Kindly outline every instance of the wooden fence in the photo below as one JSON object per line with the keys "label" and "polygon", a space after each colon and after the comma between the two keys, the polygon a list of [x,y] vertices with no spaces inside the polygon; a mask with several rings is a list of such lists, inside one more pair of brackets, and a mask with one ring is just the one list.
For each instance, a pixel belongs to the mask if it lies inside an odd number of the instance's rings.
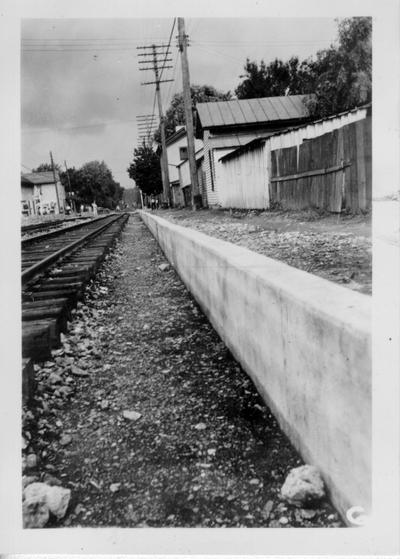
{"label": "wooden fence", "polygon": [[271,151],[270,204],[278,204],[284,209],[301,209],[313,207],[335,212],[346,210],[353,212],[366,211],[371,207],[372,189],[372,165],[371,116],[368,117],[318,137],[304,141],[300,145]]}

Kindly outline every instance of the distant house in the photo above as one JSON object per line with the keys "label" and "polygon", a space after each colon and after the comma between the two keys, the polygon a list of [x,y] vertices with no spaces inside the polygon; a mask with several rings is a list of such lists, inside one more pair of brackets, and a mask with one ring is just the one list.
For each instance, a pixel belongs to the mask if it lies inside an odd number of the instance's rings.
{"label": "distant house", "polygon": [[[185,126],[176,127],[175,133],[166,140],[168,163],[169,178],[172,202],[173,207],[177,207],[185,205],[183,193],[181,189],[179,170],[180,164],[188,159],[187,144],[187,136]],[[195,150],[197,151],[202,147],[203,143],[200,139],[195,139]]]}
{"label": "distant house", "polygon": [[221,164],[219,159],[233,150],[259,137],[264,137],[277,131],[308,122],[310,118],[305,102],[309,95],[294,95],[290,96],[260,98],[202,103],[198,103],[196,107],[197,116],[196,137],[204,141],[204,167],[208,205],[212,206],[221,205],[218,184]]}
{"label": "distant house", "polygon": [[23,215],[35,215],[56,214],[63,213],[65,208],[65,190],[60,181],[58,173],[56,171],[56,183],[52,171],[44,171],[42,172],[36,172],[21,174],[21,202]]}

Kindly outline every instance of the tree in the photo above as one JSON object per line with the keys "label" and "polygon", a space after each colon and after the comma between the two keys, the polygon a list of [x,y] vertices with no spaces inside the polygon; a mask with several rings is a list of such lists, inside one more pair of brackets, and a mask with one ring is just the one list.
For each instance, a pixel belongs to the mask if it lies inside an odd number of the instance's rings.
{"label": "tree", "polygon": [[255,61],[247,59],[244,68],[246,73],[241,77],[245,78],[236,89],[235,93],[239,99],[244,99],[260,97],[278,96],[300,94],[304,94],[312,92],[313,82],[313,77],[307,62],[300,62],[297,57],[292,57],[286,62],[276,58],[268,66],[262,59],[259,66]]}
{"label": "tree", "polygon": [[[183,93],[181,92],[174,95],[168,108],[165,115],[165,124],[166,136],[167,138],[172,135],[175,131],[176,126],[185,125],[185,113],[183,97]],[[217,90],[213,87],[208,85],[191,85],[191,92],[193,110],[197,103],[206,102],[211,102],[225,100],[229,100],[231,96],[230,92],[225,93]],[[156,142],[160,143],[160,130],[158,129],[155,133],[154,138]]]}
{"label": "tree", "polygon": [[127,170],[129,177],[135,180],[137,186],[141,189],[143,193],[149,195],[161,193],[163,189],[162,184],[160,160],[158,155],[153,150],[151,147],[143,143],[143,145],[134,149],[133,161]]}
{"label": "tree", "polygon": [[315,93],[315,97],[305,101],[312,117],[319,118],[345,111],[369,102],[372,96],[372,48],[371,44],[372,20],[368,17],[356,17],[338,20],[338,38],[336,44],[318,52],[315,59],[310,58],[301,62],[295,56],[284,62],[277,58],[268,65],[262,60],[259,65],[254,61],[246,60],[244,80],[239,84],[235,91],[239,99],[286,95]]}
{"label": "tree", "polygon": [[[52,171],[52,167],[50,163],[41,163],[37,168],[32,170],[32,172],[45,172]],[[61,168],[60,165],[56,164],[54,166],[56,172],[61,172]]]}
{"label": "tree", "polygon": [[[104,161],[93,161],[85,164],[79,169],[69,168],[68,172],[71,189],[75,195],[75,199],[78,204],[91,204],[94,200],[98,206],[114,209],[122,198],[124,189],[113,178],[111,171]],[[70,190],[66,171],[60,174],[60,179],[67,191]]]}
{"label": "tree", "polygon": [[323,117],[348,110],[371,101],[372,97],[372,45],[371,41],[372,29],[372,20],[368,17],[354,17],[338,21],[338,45],[318,52],[316,60],[310,62],[311,70],[315,77],[315,83],[314,90],[317,98],[309,108],[314,117]]}

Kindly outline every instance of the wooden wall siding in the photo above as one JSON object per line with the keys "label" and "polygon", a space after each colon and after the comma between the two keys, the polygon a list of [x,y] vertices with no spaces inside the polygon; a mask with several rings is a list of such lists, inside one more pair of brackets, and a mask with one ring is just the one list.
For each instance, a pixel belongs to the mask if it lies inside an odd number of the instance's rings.
{"label": "wooden wall siding", "polygon": [[228,208],[263,209],[267,208],[269,204],[267,182],[268,171],[266,165],[264,145],[246,152],[240,157],[233,159],[227,164],[220,163],[219,169],[219,173],[217,177],[220,201],[221,207]]}
{"label": "wooden wall siding", "polygon": [[[354,212],[364,211],[371,207],[372,188],[371,143],[371,118],[368,117],[304,142],[298,146],[284,148],[271,151],[270,201],[278,203],[285,209],[300,209],[314,207],[338,213],[344,209]],[[273,180],[287,176],[287,180]]]}
{"label": "wooden wall siding", "polygon": [[[212,150],[209,131],[205,130],[203,139],[204,143],[204,168],[206,180],[206,189],[207,205],[216,205],[218,202],[217,194],[216,190],[212,188],[213,181],[213,177],[211,176],[212,170],[210,166],[210,151],[212,156]],[[215,180],[214,183],[215,186]]]}

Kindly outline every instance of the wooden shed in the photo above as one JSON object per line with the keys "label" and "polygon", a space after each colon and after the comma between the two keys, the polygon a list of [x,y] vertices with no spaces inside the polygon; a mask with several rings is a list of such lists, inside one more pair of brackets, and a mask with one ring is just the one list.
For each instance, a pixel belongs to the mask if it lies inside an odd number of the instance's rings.
{"label": "wooden shed", "polygon": [[267,209],[276,204],[285,209],[300,209],[315,207],[338,213],[344,209],[354,212],[368,210],[371,204],[372,181],[371,176],[371,104],[302,126],[290,128],[282,132],[270,134],[258,138],[220,158],[219,183],[219,193],[223,207]]}
{"label": "wooden shed", "polygon": [[196,107],[197,117],[196,136],[204,140],[204,166],[206,185],[207,198],[209,206],[223,206],[226,201],[220,190],[221,157],[256,139],[291,126],[302,124],[310,120],[309,113],[306,106],[306,100],[313,96],[307,95],[293,95],[261,98],[200,103]]}

